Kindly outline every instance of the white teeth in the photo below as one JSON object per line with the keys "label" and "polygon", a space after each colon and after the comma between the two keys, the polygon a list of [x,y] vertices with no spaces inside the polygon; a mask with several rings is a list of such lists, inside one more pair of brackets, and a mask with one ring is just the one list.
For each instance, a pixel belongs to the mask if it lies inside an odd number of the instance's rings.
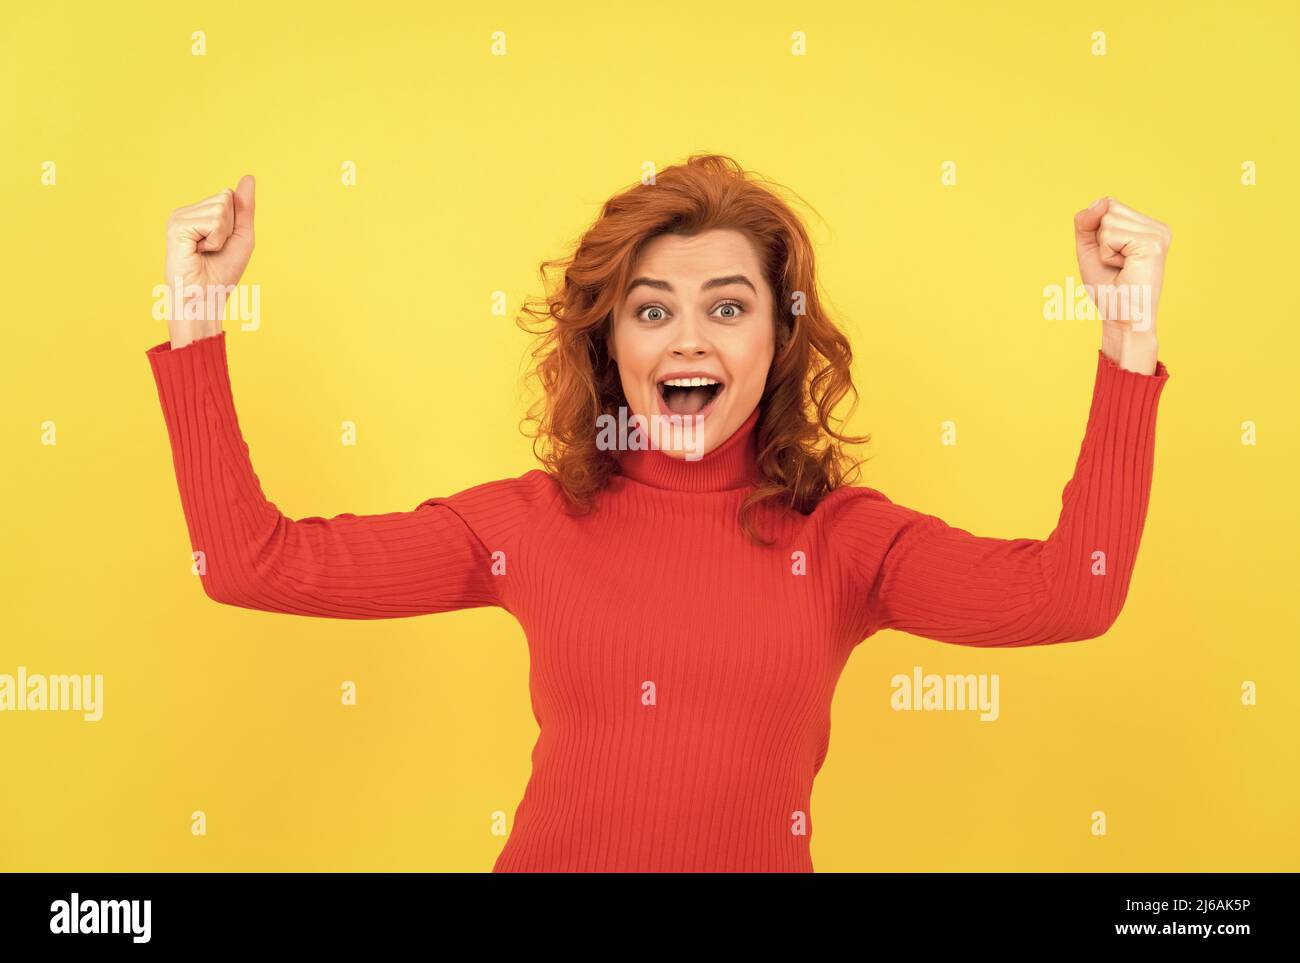
{"label": "white teeth", "polygon": [[676,378],[663,381],[662,384],[666,386],[681,387],[695,387],[716,385],[721,384],[717,380],[705,377],[696,377],[694,378]]}

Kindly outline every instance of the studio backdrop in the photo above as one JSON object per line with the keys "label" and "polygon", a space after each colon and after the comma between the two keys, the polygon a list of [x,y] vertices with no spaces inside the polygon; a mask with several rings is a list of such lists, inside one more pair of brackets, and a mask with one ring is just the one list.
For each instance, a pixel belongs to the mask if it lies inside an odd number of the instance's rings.
{"label": "studio backdrop", "polygon": [[[1173,228],[1159,316],[1159,358],[1173,374],[1160,399],[1149,507],[1122,613],[1099,638],[1020,648],[961,646],[885,629],[855,647],[834,692],[832,734],[806,817],[816,870],[1295,870],[1300,862],[1296,613],[1298,426],[1293,352],[1299,348],[1293,290],[1300,151],[1294,116],[1300,13],[1294,3],[870,4],[762,2],[535,5],[169,3],[7,5],[0,19],[0,240],[7,306],[3,359],[5,524],[0,635],[0,870],[490,870],[511,832],[537,738],[524,626],[493,605],[395,620],[300,617],[220,604],[204,593],[147,349],[168,339],[163,242],[170,212],[256,176],[257,245],[223,335],[239,423],[264,494],[292,520],[394,512],[538,468],[524,415],[539,397],[520,309],[545,293],[541,262],[567,256],[610,197],[697,153],[722,154],[788,188],[813,241],[821,305],[850,338],[858,406],[842,405],[866,487],[983,537],[1045,539],[1055,526],[1087,422],[1100,336],[1076,264],[1074,213],[1107,195]],[[672,605],[674,577],[667,571],[643,592]]]}

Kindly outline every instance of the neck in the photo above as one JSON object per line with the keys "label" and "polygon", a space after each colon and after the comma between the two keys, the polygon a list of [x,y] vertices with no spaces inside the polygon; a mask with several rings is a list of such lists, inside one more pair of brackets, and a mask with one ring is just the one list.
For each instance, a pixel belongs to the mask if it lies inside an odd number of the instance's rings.
{"label": "neck", "polygon": [[712,492],[751,487],[762,479],[757,464],[757,426],[761,410],[757,407],[727,440],[697,460],[691,461],[651,448],[624,451],[617,453],[621,474],[654,488],[683,491]]}

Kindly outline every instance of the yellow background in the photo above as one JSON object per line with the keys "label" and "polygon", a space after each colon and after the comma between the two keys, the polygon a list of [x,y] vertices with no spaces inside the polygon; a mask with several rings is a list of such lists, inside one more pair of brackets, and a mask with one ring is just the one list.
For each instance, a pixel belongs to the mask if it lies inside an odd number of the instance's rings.
{"label": "yellow background", "polygon": [[[535,466],[517,423],[531,394],[521,377],[528,340],[512,323],[522,297],[540,294],[538,262],[565,253],[611,193],[697,149],[728,153],[807,199],[823,291],[854,342],[861,402],[850,427],[875,434],[861,482],[981,535],[1045,538],[1055,522],[1086,419],[1099,335],[1090,321],[1044,322],[1042,288],[1076,273],[1071,217],[1107,192],[1175,229],[1158,329],[1171,377],[1161,403],[1151,510],[1126,609],[1101,640],[1009,652],[965,649],[887,631],[856,649],[836,694],[831,752],[812,796],[813,856],[817,870],[1298,870],[1297,728],[1295,282],[1297,9],[1293,2],[1025,4],[692,3],[459,5],[168,3],[6,4],[0,25],[2,245],[7,315],[3,378],[6,515],[0,672],[104,673],[104,720],[54,712],[0,714],[0,868],[19,870],[489,870],[503,843],[490,818],[520,801],[536,730],[528,705],[526,640],[501,609],[364,623],[250,612],[209,602],[195,577],[162,417],[144,351],[167,336],[151,313],[168,213],[256,174],[258,248],[244,281],[262,285],[261,330],[227,334],[240,420],[266,494],[292,517],[393,511]],[[891,711],[889,679],[916,664],[928,672],[998,672],[1002,717]],[[360,705],[340,706],[342,680],[358,682]],[[508,56],[489,55],[492,31],[506,31]],[[958,445],[939,445],[942,421],[958,423]],[[340,445],[342,421],[358,423],[359,445]],[[1240,705],[1243,681],[1258,683],[1259,706]],[[208,836],[190,835],[192,811],[207,813]],[[489,311],[495,290],[509,294],[507,318]],[[57,423],[58,445],[39,444],[44,420]],[[807,56],[790,55],[794,30],[807,32]],[[1094,30],[1106,31],[1107,56],[1089,54]],[[1245,160],[1258,164],[1258,186],[1240,185]],[[191,55],[192,31],[206,31],[207,56]],[[957,162],[957,186],[939,184],[945,160]],[[1107,813],[1107,836],[1089,833],[1094,810]],[[1256,422],[1259,445],[1241,444],[1242,422]],[[358,166],[356,187],[339,183],[346,160]],[[57,163],[57,186],[39,183],[47,160]]]}

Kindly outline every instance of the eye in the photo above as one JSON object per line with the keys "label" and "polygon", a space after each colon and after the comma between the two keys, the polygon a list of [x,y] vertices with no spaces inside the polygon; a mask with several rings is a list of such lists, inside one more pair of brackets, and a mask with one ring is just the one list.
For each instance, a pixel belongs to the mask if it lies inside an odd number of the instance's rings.
{"label": "eye", "polygon": [[[667,319],[667,309],[657,304],[648,304],[639,308],[635,316],[639,320],[650,322],[659,322]],[[734,300],[730,300],[721,303],[715,308],[715,312],[728,310],[732,313],[723,314],[720,319],[729,321],[738,319],[745,310],[744,304]],[[658,312],[652,315],[648,312]]]}

